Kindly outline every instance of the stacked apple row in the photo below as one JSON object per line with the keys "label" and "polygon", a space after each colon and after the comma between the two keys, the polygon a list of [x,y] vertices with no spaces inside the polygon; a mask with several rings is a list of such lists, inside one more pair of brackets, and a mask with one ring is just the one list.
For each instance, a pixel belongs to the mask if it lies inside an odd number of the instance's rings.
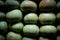
{"label": "stacked apple row", "polygon": [[[60,22],[60,13],[56,13],[58,14],[56,15],[53,13],[40,13],[40,15],[38,15],[35,13],[27,13],[23,18],[23,13],[18,9],[14,9],[16,10],[13,10],[9,12],[7,12],[6,17],[7,21],[11,23],[14,22],[18,22],[22,20],[24,20],[25,23],[32,24],[30,23],[35,24],[38,22],[38,19],[40,23],[43,24],[54,24],[56,22],[54,21]],[[5,14],[4,13],[0,13],[2,17],[3,15],[5,18]],[[38,16],[39,16],[39,17],[38,18]],[[2,20],[2,19],[1,18],[1,20]]]}
{"label": "stacked apple row", "polygon": [[[19,9],[11,10],[11,11],[6,13],[6,16],[5,13],[0,12],[0,31],[2,31],[2,32],[7,32],[8,31],[6,38],[7,37],[7,40],[15,40],[15,39],[18,40],[18,39],[21,40],[22,39],[22,36],[24,37],[24,40],[25,40],[25,37],[27,37],[27,39],[26,40],[28,40],[31,37],[33,38],[34,37],[34,38],[37,38],[37,37],[39,38],[40,37],[40,33],[42,36],[47,36],[48,37],[48,36],[51,36],[52,37],[52,34],[53,36],[56,36],[57,30],[60,31],[60,25],[57,26],[57,28],[54,25],[51,25],[51,24],[54,24],[56,20],[57,19],[58,20],[58,23],[60,21],[60,13],[57,14],[56,16],[54,13],[40,13],[39,18],[38,15],[36,13],[28,13],[23,17],[23,13]],[[35,24],[41,23],[41,24],[39,24],[39,26]],[[7,20],[7,22],[3,20]],[[25,22],[23,23],[22,20]],[[21,32],[22,36],[20,35]],[[39,22],[37,23],[37,22]],[[26,23],[24,24],[24,23]],[[42,26],[41,25],[42,24]],[[45,24],[47,24],[45,25]],[[22,32],[24,32],[22,33]],[[16,36],[18,36],[16,37]],[[26,36],[24,37],[24,36]],[[38,21],[39,20],[39,21]],[[7,22],[8,22],[8,23]],[[49,24],[49,25],[48,24]],[[9,31],[8,30],[9,30]],[[4,34],[4,33],[3,33]],[[20,35],[20,36],[19,35]],[[39,36],[39,37],[38,36]],[[41,39],[41,38],[40,39]],[[44,39],[44,38],[43,39]]]}
{"label": "stacked apple row", "polygon": [[[19,1],[15,0],[7,0],[4,2],[1,0],[0,1],[0,5],[1,3],[0,8],[3,7],[6,9],[5,12],[8,8],[8,11],[10,9],[14,9],[18,8],[22,10],[24,12],[30,11],[29,12],[31,11],[34,12],[39,9],[41,10],[39,11],[52,11],[56,9],[56,6],[58,10],[60,7],[60,2],[57,3],[57,5],[55,0],[42,0],[38,3],[36,3],[32,0],[33,1],[29,0],[25,0],[20,3]],[[37,8],[38,8],[38,9],[37,10]]]}

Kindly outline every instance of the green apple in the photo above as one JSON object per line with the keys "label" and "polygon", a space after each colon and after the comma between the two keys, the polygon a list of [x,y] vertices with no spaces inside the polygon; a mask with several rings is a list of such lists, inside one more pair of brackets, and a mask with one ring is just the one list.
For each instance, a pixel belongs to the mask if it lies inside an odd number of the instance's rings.
{"label": "green apple", "polygon": [[22,12],[18,9],[14,9],[16,10],[13,10],[7,13],[6,16],[8,22],[18,22],[22,20]]}
{"label": "green apple", "polygon": [[3,7],[4,6],[4,2],[0,0],[0,7]]}
{"label": "green apple", "polygon": [[39,40],[50,40],[50,39],[42,37],[39,37]]}
{"label": "green apple", "polygon": [[14,9],[19,7],[19,2],[15,0],[14,1],[10,0],[6,0],[5,4],[8,9]]}
{"label": "green apple", "polygon": [[32,11],[33,12],[37,10],[37,6],[35,2],[31,1],[23,1],[20,6],[20,7],[23,12],[27,12],[30,11],[28,12]]}
{"label": "green apple", "polygon": [[59,8],[60,10],[60,2],[57,3],[57,8]]}
{"label": "green apple", "polygon": [[60,40],[60,36],[57,36],[56,40]]}
{"label": "green apple", "polygon": [[23,23],[19,22],[20,23],[17,23],[13,25],[12,26],[12,30],[15,32],[22,32],[23,31],[23,27],[24,27]]}
{"label": "green apple", "polygon": [[20,34],[12,32],[9,32],[6,37],[7,40],[22,40],[22,36]]}
{"label": "green apple", "polygon": [[51,25],[45,25],[40,27],[40,31],[41,35],[45,35],[48,36],[45,34],[56,34],[57,30],[55,26]]}
{"label": "green apple", "polygon": [[2,35],[0,35],[0,40],[5,40],[5,37]]}
{"label": "green apple", "polygon": [[0,21],[5,20],[5,15],[6,17],[5,13],[1,12],[0,13]]}
{"label": "green apple", "polygon": [[41,24],[53,24],[55,21],[56,17],[54,13],[41,13],[39,16],[39,20]]}
{"label": "green apple", "polygon": [[4,21],[0,21],[0,30],[4,32],[7,32],[8,28],[8,26],[7,22]]}
{"label": "green apple", "polygon": [[38,18],[37,14],[33,13],[28,13],[30,14],[25,15],[24,20],[25,23],[34,23],[32,24],[37,23],[38,19]]}
{"label": "green apple", "polygon": [[21,40],[38,40],[36,39],[27,37],[23,37],[23,39]]}
{"label": "green apple", "polygon": [[60,13],[58,13],[57,16],[57,21],[60,22]]}
{"label": "green apple", "polygon": [[24,35],[32,37],[37,37],[39,34],[39,27],[36,25],[25,25],[23,29],[23,31]]}
{"label": "green apple", "polygon": [[60,25],[57,26],[57,31],[60,31]]}

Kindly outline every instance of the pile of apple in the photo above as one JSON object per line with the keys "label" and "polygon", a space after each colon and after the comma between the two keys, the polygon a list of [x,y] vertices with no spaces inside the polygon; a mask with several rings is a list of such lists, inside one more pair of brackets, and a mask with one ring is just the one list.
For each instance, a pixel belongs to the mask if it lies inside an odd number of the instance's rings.
{"label": "pile of apple", "polygon": [[[42,1],[36,0],[0,0],[0,40],[60,40],[60,11],[59,13],[60,7],[60,2],[57,2],[56,4],[56,0],[40,0]],[[38,3],[36,2],[39,1]]]}

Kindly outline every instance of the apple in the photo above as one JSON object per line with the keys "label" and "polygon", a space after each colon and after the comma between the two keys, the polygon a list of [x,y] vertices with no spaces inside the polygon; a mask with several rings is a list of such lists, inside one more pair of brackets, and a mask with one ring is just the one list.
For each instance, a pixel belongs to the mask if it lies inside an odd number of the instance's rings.
{"label": "apple", "polygon": [[57,13],[57,21],[60,22],[60,13]]}
{"label": "apple", "polygon": [[16,33],[12,32],[9,32],[6,37],[7,40],[22,40],[22,38],[21,34]]}
{"label": "apple", "polygon": [[33,37],[37,37],[39,34],[39,27],[36,25],[25,25],[23,29],[23,32],[25,36]]}
{"label": "apple", "polygon": [[28,24],[29,23],[36,24],[38,20],[38,17],[36,13],[27,13],[29,14],[25,15],[24,20],[24,22]]}
{"label": "apple", "polygon": [[57,31],[60,31],[60,25],[57,26]]}
{"label": "apple", "polygon": [[43,37],[39,37],[39,40],[50,40],[50,39]]}
{"label": "apple", "polygon": [[60,10],[60,2],[57,2],[57,6],[56,4],[58,10]]}
{"label": "apple", "polygon": [[[45,25],[40,27],[40,31],[41,35],[46,36],[47,36],[50,34],[56,34],[57,30],[55,26],[51,25]],[[48,34],[48,35],[47,35],[47,34]]]}
{"label": "apple", "polygon": [[17,23],[13,25],[12,25],[11,29],[12,27],[12,31],[17,32],[22,32],[23,31],[23,27],[24,27],[23,23],[19,22],[20,23]]}
{"label": "apple", "polygon": [[39,20],[41,24],[53,24],[55,22],[56,18],[55,14],[53,13],[41,13],[39,16]]}
{"label": "apple", "polygon": [[38,40],[36,39],[27,37],[23,37],[23,39],[21,40]]}
{"label": "apple", "polygon": [[10,9],[14,9],[19,7],[19,2],[15,0],[6,0],[5,3],[6,8],[10,10]]}
{"label": "apple", "polygon": [[1,0],[0,1],[0,7],[3,7],[4,6],[4,2]]}
{"label": "apple", "polygon": [[0,21],[0,31],[5,32],[3,33],[7,32],[8,29],[8,25],[6,21]]}
{"label": "apple", "polygon": [[60,36],[57,36],[56,40],[60,40]]}
{"label": "apple", "polygon": [[35,2],[31,1],[23,1],[20,6],[20,9],[24,12],[35,12],[37,9],[37,4]]}
{"label": "apple", "polygon": [[5,37],[2,35],[0,35],[0,40],[5,40]]}
{"label": "apple", "polygon": [[23,16],[21,11],[18,9],[17,9],[7,12],[6,17],[8,22],[18,22],[22,20],[22,16]]}
{"label": "apple", "polygon": [[41,0],[39,4],[39,9],[42,11],[50,11],[54,10],[55,6],[56,8],[56,4],[55,0]]}
{"label": "apple", "polygon": [[0,13],[0,21],[6,20],[5,19],[5,15],[6,17],[5,13],[1,12]]}

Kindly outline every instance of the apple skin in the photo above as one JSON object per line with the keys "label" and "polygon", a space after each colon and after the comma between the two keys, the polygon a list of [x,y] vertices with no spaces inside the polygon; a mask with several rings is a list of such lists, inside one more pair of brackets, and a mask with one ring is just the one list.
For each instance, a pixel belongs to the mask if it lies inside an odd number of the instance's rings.
{"label": "apple skin", "polygon": [[18,22],[22,20],[22,16],[23,16],[22,12],[18,9],[17,9],[7,12],[6,17],[8,22]]}
{"label": "apple skin", "polygon": [[6,8],[10,10],[18,8],[20,3],[18,1],[14,0],[6,0],[5,4]]}
{"label": "apple skin", "polygon": [[59,31],[60,33],[60,25],[57,25],[57,31]]}
{"label": "apple skin", "polygon": [[60,36],[57,36],[56,40],[60,40]]}
{"label": "apple skin", "polygon": [[1,32],[6,33],[8,29],[8,25],[6,21],[0,21],[0,31],[3,31]]}
{"label": "apple skin", "polygon": [[23,37],[23,39],[21,40],[38,40],[36,39],[27,37]]}
{"label": "apple skin", "polygon": [[57,13],[57,22],[59,22],[60,24],[60,13]]}
{"label": "apple skin", "polygon": [[0,40],[5,40],[5,37],[2,35],[0,35]]}
{"label": "apple skin", "polygon": [[17,32],[18,32],[18,33],[23,31],[23,27],[24,27],[23,23],[19,22],[20,23],[17,23],[13,25],[12,25],[11,29],[12,27],[12,31]]}
{"label": "apple skin", "polygon": [[4,6],[4,2],[0,0],[0,7]]}
{"label": "apple skin", "polygon": [[12,32],[9,32],[6,37],[7,40],[22,40],[22,38],[21,34],[16,33]]}
{"label": "apple skin", "polygon": [[56,4],[55,0],[41,0],[40,4],[39,2],[39,7],[40,11],[50,11],[54,10],[55,6],[56,8]]}
{"label": "apple skin", "polygon": [[36,24],[38,20],[38,17],[36,13],[27,13],[29,14],[25,15],[24,20],[25,23],[30,24]]}
{"label": "apple skin", "polygon": [[25,25],[23,29],[24,36],[25,35],[31,37],[37,37],[39,34],[39,27],[36,25]]}
{"label": "apple skin", "polygon": [[57,33],[60,37],[60,25],[57,25]]}
{"label": "apple skin", "polygon": [[39,16],[39,20],[41,24],[53,24],[55,22],[56,18],[55,14],[53,13],[41,13]]}
{"label": "apple skin", "polygon": [[37,4],[35,2],[31,1],[23,1],[20,6],[21,10],[21,11],[26,12],[35,12],[37,9]]}
{"label": "apple skin", "polygon": [[[53,36],[56,34],[57,30],[55,26],[51,25],[45,25],[40,27],[40,31],[41,35],[45,36],[52,36],[53,33],[54,35]],[[47,35],[47,34],[48,34],[49,35]],[[51,34],[52,35],[50,35],[50,34]]]}
{"label": "apple skin", "polygon": [[6,20],[5,19],[5,15],[6,17],[5,13],[1,12],[0,13],[0,21]]}
{"label": "apple skin", "polygon": [[43,37],[39,37],[39,40],[50,40],[50,39]]}
{"label": "apple skin", "polygon": [[57,6],[56,4],[57,7],[57,10],[60,10],[60,2],[57,2]]}

